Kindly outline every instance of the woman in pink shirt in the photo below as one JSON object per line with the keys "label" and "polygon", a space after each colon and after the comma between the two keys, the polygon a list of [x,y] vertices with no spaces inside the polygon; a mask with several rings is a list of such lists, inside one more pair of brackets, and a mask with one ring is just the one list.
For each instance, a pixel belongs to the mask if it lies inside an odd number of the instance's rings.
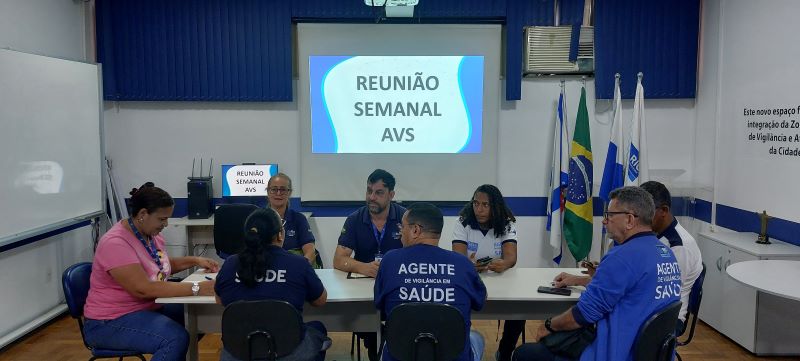
{"label": "woman in pink shirt", "polygon": [[167,192],[147,182],[138,189],[132,189],[130,202],[131,218],[118,222],[100,239],[95,253],[90,281],[90,288],[84,309],[85,323],[85,340],[91,346],[107,349],[131,350],[154,355],[151,361],[184,360],[188,344],[188,335],[182,322],[183,310],[180,304],[163,306],[153,302],[159,297],[202,295],[214,295],[214,281],[190,283],[166,282],[169,275],[196,266],[217,272],[219,265],[213,260],[197,257],[181,257],[171,258],[166,254],[164,238],[160,234],[173,212],[174,201]]}

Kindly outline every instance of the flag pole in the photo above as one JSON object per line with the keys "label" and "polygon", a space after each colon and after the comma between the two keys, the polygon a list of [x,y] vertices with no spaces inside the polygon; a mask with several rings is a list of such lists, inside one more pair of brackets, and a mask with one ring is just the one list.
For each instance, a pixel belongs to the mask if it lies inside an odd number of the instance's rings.
{"label": "flag pole", "polygon": [[[607,232],[605,225],[602,225],[602,237],[600,251],[600,258],[602,258],[608,250],[609,246],[609,240]],[[620,73],[615,73],[615,89],[619,88],[621,84],[621,77]],[[603,206],[604,214],[608,209],[608,203],[604,201]],[[616,114],[621,109],[612,109],[612,113]],[[624,167],[623,169],[623,180],[624,178]],[[616,101],[615,103],[611,106],[616,106]],[[612,119],[612,127],[613,123],[614,119]]]}

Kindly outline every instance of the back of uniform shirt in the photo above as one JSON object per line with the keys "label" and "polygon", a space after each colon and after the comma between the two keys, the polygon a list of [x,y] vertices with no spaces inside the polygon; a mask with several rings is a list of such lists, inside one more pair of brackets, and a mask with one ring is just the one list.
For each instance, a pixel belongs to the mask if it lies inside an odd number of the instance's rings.
{"label": "back of uniform shirt", "polygon": [[223,305],[227,305],[233,302],[241,300],[256,300],[273,299],[286,301],[293,305],[302,314],[304,302],[318,300],[325,288],[309,263],[304,257],[292,254],[276,246],[269,246],[266,251],[270,254],[271,263],[264,278],[257,281],[255,287],[248,287],[239,281],[237,272],[240,261],[239,255],[228,257],[220,270],[216,279],[215,290]]}
{"label": "back of uniform shirt", "polygon": [[660,242],[652,233],[639,233],[622,244],[612,248],[602,260],[593,278],[580,298],[576,306],[580,313],[576,319],[580,324],[597,323],[597,339],[581,354],[581,360],[632,360],[632,348],[640,327],[653,313],[680,299],[681,284],[679,267],[671,250]]}
{"label": "back of uniform shirt", "polygon": [[[409,247],[391,251],[385,255],[381,262],[374,288],[376,308],[380,309],[383,315],[388,316],[393,308],[403,303],[418,302],[444,303],[456,307],[464,317],[467,336],[464,350],[458,360],[470,360],[469,335],[471,310],[479,310],[483,307],[486,297],[486,289],[484,285],[471,262],[463,255],[431,245],[416,245]],[[390,352],[384,356],[384,360],[394,360]]]}

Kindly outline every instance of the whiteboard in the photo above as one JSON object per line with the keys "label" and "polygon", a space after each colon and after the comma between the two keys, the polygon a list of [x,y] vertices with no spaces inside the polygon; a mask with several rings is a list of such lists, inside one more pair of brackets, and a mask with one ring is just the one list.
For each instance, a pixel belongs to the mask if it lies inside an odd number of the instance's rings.
{"label": "whiteboard", "polygon": [[98,65],[83,63],[0,49],[0,154],[0,246],[31,237],[85,220],[102,212],[101,138],[100,77]]}

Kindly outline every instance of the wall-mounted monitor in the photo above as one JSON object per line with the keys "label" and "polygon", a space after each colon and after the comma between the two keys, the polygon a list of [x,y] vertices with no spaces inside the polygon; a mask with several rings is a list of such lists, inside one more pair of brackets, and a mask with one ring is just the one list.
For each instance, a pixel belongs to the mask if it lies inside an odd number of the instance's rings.
{"label": "wall-mounted monitor", "polygon": [[222,166],[222,197],[241,196],[267,196],[267,185],[270,177],[278,173],[278,164],[253,164],[237,165],[227,164]]}

